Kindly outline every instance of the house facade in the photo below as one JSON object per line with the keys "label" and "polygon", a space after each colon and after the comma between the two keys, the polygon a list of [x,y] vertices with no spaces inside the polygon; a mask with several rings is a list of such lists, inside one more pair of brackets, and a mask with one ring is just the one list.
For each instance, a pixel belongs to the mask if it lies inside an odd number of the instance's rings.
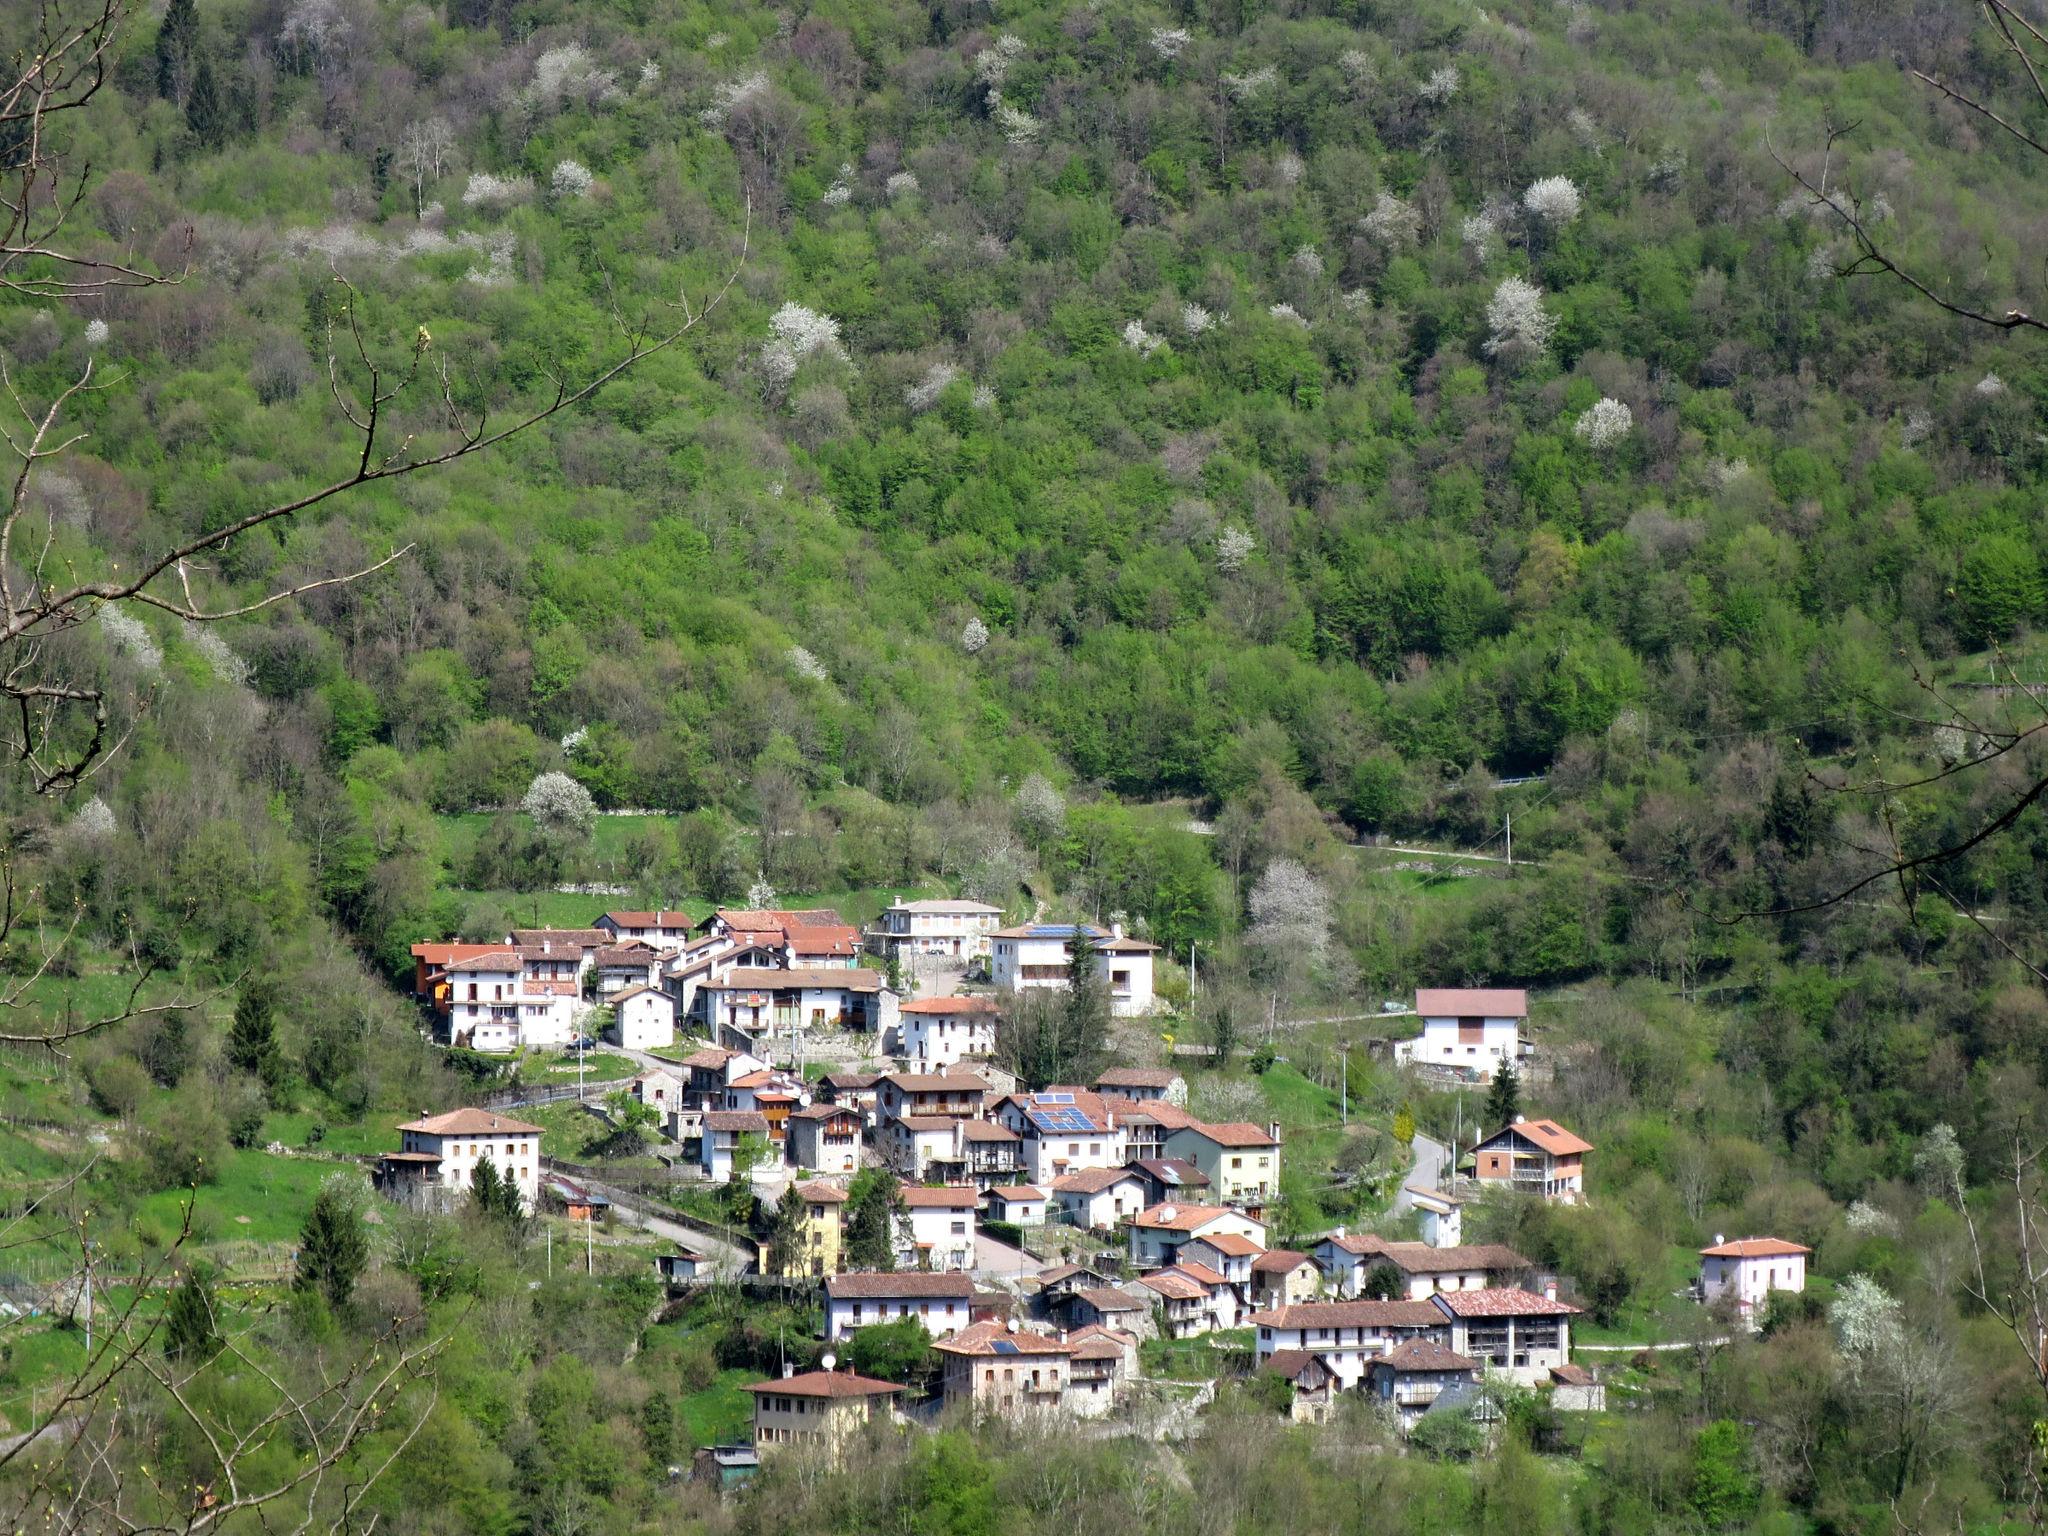
{"label": "house facade", "polygon": [[805,1203],[805,1265],[813,1276],[838,1274],[844,1266],[844,1225],[849,1193],[845,1186],[826,1180],[816,1180],[797,1185],[798,1193]]}
{"label": "house facade", "polygon": [[1275,1248],[1262,1253],[1252,1261],[1250,1299],[1254,1307],[1261,1310],[1298,1304],[1315,1299],[1321,1287],[1322,1272],[1309,1253]]}
{"label": "house facade", "polygon": [[942,1397],[947,1408],[966,1407],[975,1413],[1015,1417],[1041,1413],[1054,1415],[1064,1408],[1072,1367],[1074,1348],[1064,1340],[995,1322],[981,1322],[933,1346],[944,1361]]}
{"label": "house facade", "polygon": [[1268,1233],[1265,1224],[1238,1211],[1223,1207],[1168,1204],[1148,1208],[1130,1218],[1128,1228],[1128,1246],[1131,1263],[1141,1268],[1161,1267],[1175,1263],[1182,1245],[1194,1237],[1230,1231],[1251,1239],[1263,1249]]}
{"label": "house facade", "polygon": [[750,1385],[747,1389],[753,1396],[753,1433],[756,1450],[764,1453],[802,1446],[813,1448],[836,1460],[868,1424],[890,1415],[893,1398],[905,1390],[899,1385],[846,1372],[817,1370]]}
{"label": "house facade", "polygon": [[1022,1227],[1044,1226],[1048,1215],[1049,1197],[1047,1191],[1030,1185],[1003,1185],[991,1187],[984,1196],[989,1219]]}
{"label": "house facade", "polygon": [[690,942],[696,924],[687,913],[663,910],[649,911],[622,911],[603,912],[594,920],[593,927],[603,930],[614,944],[637,941],[665,953],[675,953]]}
{"label": "house facade", "polygon": [[1184,1107],[1187,1100],[1188,1086],[1182,1074],[1169,1068],[1113,1068],[1100,1073],[1092,1086],[1099,1093],[1119,1096],[1138,1101],[1161,1101]]}
{"label": "house facade", "polygon": [[1262,1127],[1248,1123],[1207,1124],[1195,1122],[1167,1131],[1163,1142],[1166,1158],[1191,1162],[1210,1182],[1207,1199],[1260,1212],[1278,1197],[1281,1159],[1280,1127],[1276,1124]]}
{"label": "house facade", "polygon": [[478,1165],[489,1159],[500,1178],[510,1181],[519,1191],[525,1211],[535,1210],[540,1190],[540,1127],[481,1109],[465,1108],[401,1124],[401,1149],[381,1156],[376,1172],[377,1187],[396,1200],[420,1203],[450,1203],[472,1188]]}
{"label": "house facade", "polygon": [[1472,1155],[1473,1174],[1483,1187],[1503,1187],[1558,1203],[1575,1204],[1584,1198],[1584,1158],[1594,1147],[1552,1121],[1520,1118],[1477,1144]]}
{"label": "house facade", "polygon": [[922,1072],[941,1071],[965,1059],[990,1055],[995,1050],[998,1007],[992,998],[973,996],[943,996],[910,1000],[899,1003],[896,1054],[904,1058],[914,1070]]}
{"label": "house facade", "polygon": [[1104,930],[1088,925],[1037,923],[998,931],[991,936],[990,980],[998,990],[1015,994],[1038,990],[1061,990],[1068,986],[1074,940],[1084,931],[1095,944],[1097,954],[1096,968],[1114,1016],[1127,1017],[1149,1013],[1154,1007],[1153,960],[1159,946],[1127,937],[1118,929]]}
{"label": "house facade", "polygon": [[1312,1252],[1326,1276],[1329,1292],[1339,1296],[1357,1296],[1373,1271],[1383,1266],[1397,1274],[1402,1295],[1422,1300],[1437,1292],[1512,1287],[1530,1278],[1533,1268],[1531,1261],[1505,1245],[1483,1244],[1438,1249],[1421,1242],[1389,1242],[1369,1233],[1327,1238]]}
{"label": "house facade", "polygon": [[1051,1190],[1063,1224],[1095,1231],[1111,1232],[1124,1220],[1146,1208],[1144,1181],[1124,1168],[1094,1168],[1063,1175],[1052,1183]]}
{"label": "house facade", "polygon": [[979,1192],[970,1186],[948,1186],[936,1188],[908,1187],[901,1191],[908,1210],[907,1241],[899,1239],[899,1262],[941,1272],[964,1272],[974,1269],[976,1218],[980,1202]]}
{"label": "house facade", "polygon": [[1254,1313],[1249,1320],[1256,1329],[1256,1350],[1261,1361],[1273,1354],[1293,1350],[1317,1354],[1336,1375],[1339,1390],[1348,1391],[1359,1385],[1370,1362],[1410,1339],[1427,1338],[1448,1341],[1451,1333],[1450,1320],[1433,1301],[1352,1301],[1299,1303]]}
{"label": "house facade", "polygon": [[930,956],[970,961],[988,956],[991,937],[1001,923],[1002,909],[983,902],[945,899],[908,901],[898,900],[892,903],[869,934],[872,945],[893,960]]}
{"label": "house facade", "polygon": [[708,1026],[716,1030],[733,1030],[749,1039],[787,1035],[799,1030],[880,1033],[896,1026],[896,998],[878,971],[857,967],[812,967],[783,969],[738,964],[722,974],[703,978],[696,986],[697,1004]]}
{"label": "house facade", "polygon": [[934,1339],[946,1337],[970,1327],[974,1282],[969,1274],[908,1272],[886,1273],[855,1272],[830,1275],[826,1281],[826,1339],[836,1341],[865,1326],[916,1317]]}
{"label": "house facade", "polygon": [[1523,1035],[1528,1015],[1527,992],[1521,989],[1438,988],[1418,990],[1415,1010],[1423,1025],[1419,1038],[1397,1042],[1394,1049],[1396,1063],[1407,1063],[1454,1070],[1459,1076],[1475,1082],[1489,1082],[1503,1064],[1519,1061],[1525,1050]]}
{"label": "house facade", "polygon": [[1404,1430],[1410,1429],[1447,1392],[1469,1387],[1480,1379],[1480,1365],[1439,1340],[1418,1338],[1406,1341],[1366,1365],[1364,1393],[1390,1411]]}
{"label": "house facade", "polygon": [[605,1034],[609,1040],[625,1049],[645,1051],[673,1046],[675,1039],[675,1005],[671,994],[654,986],[637,985],[613,993],[604,1001],[612,1009],[613,1019]]}
{"label": "house facade", "polygon": [[1749,1238],[1727,1241],[1717,1235],[1715,1244],[1700,1250],[1701,1267],[1698,1285],[1702,1301],[1710,1304],[1730,1296],[1744,1321],[1757,1322],[1773,1291],[1796,1293],[1804,1291],[1806,1262],[1813,1250],[1802,1245],[1773,1237]]}
{"label": "house facade", "polygon": [[749,1136],[757,1137],[765,1144],[769,1142],[770,1123],[760,1111],[709,1110],[703,1114],[700,1144],[700,1168],[707,1178],[715,1182],[727,1182],[732,1176],[735,1164],[735,1154],[741,1142]]}
{"label": "house facade", "polygon": [[852,1109],[838,1104],[813,1104],[793,1110],[787,1118],[785,1144],[787,1159],[794,1166],[827,1175],[851,1175],[860,1167],[862,1117]]}
{"label": "house facade", "polygon": [[1510,1288],[1438,1293],[1424,1304],[1438,1308],[1450,1322],[1447,1342],[1453,1350],[1530,1388],[1549,1381],[1552,1369],[1570,1363],[1570,1320],[1580,1309],[1547,1296]]}
{"label": "house facade", "polygon": [[944,1073],[898,1072],[884,1075],[876,1085],[876,1113],[883,1120],[913,1116],[979,1117],[988,1093],[986,1081],[970,1073]]}

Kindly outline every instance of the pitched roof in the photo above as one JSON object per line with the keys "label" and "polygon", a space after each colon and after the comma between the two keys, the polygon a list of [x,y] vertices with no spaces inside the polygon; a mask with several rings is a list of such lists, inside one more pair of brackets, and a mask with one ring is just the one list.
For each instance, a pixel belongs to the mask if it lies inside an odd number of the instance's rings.
{"label": "pitched roof", "polygon": [[1318,1248],[1329,1245],[1342,1252],[1361,1257],[1382,1255],[1391,1244],[1376,1234],[1367,1232],[1337,1234],[1327,1237],[1318,1244]]}
{"label": "pitched roof", "polygon": [[1207,1265],[1191,1259],[1181,1259],[1175,1264],[1160,1272],[1179,1271],[1209,1288],[1229,1283],[1224,1275]]}
{"label": "pitched roof", "polygon": [[1193,1163],[1183,1159],[1143,1159],[1134,1161],[1126,1165],[1131,1171],[1140,1173],[1167,1187],[1186,1188],[1204,1188],[1210,1185],[1211,1179]]}
{"label": "pitched roof", "polygon": [[986,1093],[990,1088],[985,1080],[971,1073],[921,1073],[899,1072],[886,1074],[881,1080],[906,1093],[919,1092],[952,1093],[979,1092]]}
{"label": "pitched roof", "polygon": [[1312,1363],[1321,1365],[1325,1373],[1336,1374],[1315,1351],[1299,1349],[1274,1350],[1260,1361],[1257,1368],[1259,1372],[1277,1374],[1291,1380],[1297,1380]]}
{"label": "pitched roof", "polygon": [[1323,1328],[1420,1329],[1441,1326],[1444,1317],[1429,1300],[1362,1300],[1297,1303],[1255,1313],[1248,1321],[1253,1325],[1288,1329]]}
{"label": "pitched roof", "polygon": [[1077,1291],[1075,1296],[1087,1302],[1098,1311],[1106,1313],[1116,1312],[1145,1311],[1145,1304],[1121,1289],[1114,1287],[1092,1287]]}
{"label": "pitched roof", "polygon": [[662,997],[666,995],[660,989],[642,984],[633,986],[611,994],[607,1000],[611,1005],[643,995]]}
{"label": "pitched roof", "polygon": [[913,1015],[993,1014],[999,1011],[999,1006],[993,998],[971,995],[949,995],[907,1000],[899,1005],[899,1013]]}
{"label": "pitched roof", "polygon": [[966,1120],[953,1122],[958,1125],[963,1139],[970,1142],[1016,1142],[1021,1140],[1017,1133],[1006,1126],[987,1121]]}
{"label": "pitched roof", "polygon": [[1699,1249],[1700,1254],[1705,1257],[1752,1258],[1797,1256],[1810,1254],[1812,1249],[1796,1243],[1771,1237],[1739,1239]]}
{"label": "pitched roof", "polygon": [[858,952],[860,945],[858,930],[851,927],[821,927],[795,927],[787,931],[787,944],[794,954],[854,955]]}
{"label": "pitched roof", "polygon": [[902,1189],[902,1196],[909,1209],[970,1209],[979,1204],[979,1192],[970,1186],[921,1187],[909,1186]]}
{"label": "pitched roof", "polygon": [[993,937],[1008,939],[1030,939],[1050,941],[1070,941],[1078,932],[1085,931],[1095,942],[1098,948],[1110,939],[1109,931],[1086,924],[1028,923],[994,932]]}
{"label": "pitched roof", "polygon": [[1255,1257],[1263,1251],[1263,1246],[1241,1233],[1222,1233],[1206,1234],[1191,1241],[1203,1244],[1226,1257]]}
{"label": "pitched roof", "polygon": [[472,972],[498,974],[517,974],[523,967],[523,958],[517,950],[498,946],[447,962],[445,969],[451,972]]}
{"label": "pitched roof", "polygon": [[1253,1259],[1251,1268],[1254,1273],[1265,1274],[1282,1274],[1291,1273],[1306,1265],[1313,1267],[1314,1261],[1308,1254],[1294,1250],[1272,1249],[1262,1253]]}
{"label": "pitched roof", "polygon": [[1597,1379],[1593,1373],[1585,1367],[1574,1363],[1567,1362],[1550,1368],[1550,1376],[1555,1384],[1573,1386],[1589,1386],[1597,1384]]}
{"label": "pitched roof", "polygon": [[880,1074],[855,1071],[834,1071],[826,1074],[818,1081],[836,1090],[861,1091],[872,1088],[880,1079]]}
{"label": "pitched roof", "polygon": [[912,1298],[967,1300],[975,1293],[972,1276],[963,1272],[904,1271],[900,1272],[853,1272],[826,1277],[827,1295],[834,1299]]}
{"label": "pitched roof", "polygon": [[932,1346],[943,1353],[972,1356],[1033,1355],[1072,1356],[1073,1348],[1063,1341],[996,1322],[981,1322],[937,1342]]}
{"label": "pitched roof", "polygon": [[1115,1068],[1101,1072],[1093,1084],[1099,1091],[1122,1087],[1142,1087],[1166,1089],[1184,1080],[1179,1072],[1169,1069],[1133,1068]]}
{"label": "pitched roof", "polygon": [[399,1130],[431,1135],[456,1136],[542,1134],[540,1127],[480,1108],[465,1107],[401,1124]]}
{"label": "pitched roof", "polygon": [[1047,1197],[1046,1191],[1030,1185],[992,1186],[987,1193],[998,1197],[1007,1202],[1044,1201]]}
{"label": "pitched roof", "polygon": [[1471,1270],[1494,1272],[1530,1269],[1532,1262],[1512,1248],[1499,1244],[1482,1244],[1436,1247],[1417,1242],[1398,1242],[1383,1244],[1380,1256],[1405,1273],[1413,1275],[1454,1273]]}
{"label": "pitched roof", "polygon": [[1097,947],[1102,953],[1143,953],[1160,951],[1161,946],[1155,943],[1134,938],[1127,935],[1102,941]]}
{"label": "pitched roof", "polygon": [[510,935],[512,942],[523,948],[538,950],[546,945],[550,950],[561,947],[594,949],[609,945],[613,942],[613,935],[603,929],[592,928],[544,928],[512,929]]}
{"label": "pitched roof", "polygon": [[838,1399],[859,1398],[893,1395],[907,1390],[901,1385],[845,1372],[816,1370],[786,1377],[750,1384],[745,1389],[754,1393]]}
{"label": "pitched roof", "polygon": [[654,911],[639,911],[621,910],[602,913],[596,921],[600,923],[608,921],[619,927],[632,928],[690,928],[697,921],[684,912],[664,910]]}
{"label": "pitched roof", "polygon": [[1216,1218],[1236,1214],[1227,1208],[1169,1202],[1164,1202],[1147,1209],[1132,1218],[1132,1225],[1155,1230],[1170,1230],[1192,1232]]}
{"label": "pitched roof", "polygon": [[699,985],[714,990],[753,990],[770,991],[800,989],[876,992],[883,987],[883,979],[879,972],[868,968],[800,967],[781,968],[736,966],[721,978],[707,980]]}
{"label": "pitched roof", "polygon": [[1115,1095],[1104,1095],[1102,1103],[1118,1124],[1154,1123],[1169,1131],[1202,1124],[1195,1117],[1179,1106],[1162,1100],[1137,1100]]}
{"label": "pitched roof", "polygon": [[1279,1145],[1278,1140],[1268,1128],[1245,1122],[1233,1122],[1218,1124],[1196,1122],[1184,1128],[1222,1147],[1235,1148],[1270,1147]]}
{"label": "pitched roof", "polygon": [[410,952],[417,958],[431,965],[444,966],[449,963],[503,951],[506,945],[494,943],[424,942],[410,945]]}
{"label": "pitched roof", "polygon": [[812,1180],[797,1186],[799,1195],[808,1202],[823,1204],[845,1202],[849,1197],[849,1192],[846,1188],[826,1180]]}
{"label": "pitched roof", "polygon": [[1368,1368],[1383,1365],[1399,1371],[1420,1372],[1449,1372],[1468,1373],[1477,1370],[1477,1363],[1436,1340],[1418,1338],[1403,1341],[1377,1360],[1368,1362]]}
{"label": "pitched roof", "polygon": [[1490,1288],[1469,1291],[1438,1292],[1431,1299],[1431,1303],[1440,1307],[1448,1315],[1461,1318],[1520,1316],[1578,1316],[1580,1308],[1517,1288]]}
{"label": "pitched roof", "polygon": [[1528,1016],[1527,993],[1522,989],[1435,988],[1417,990],[1416,1013],[1423,1017],[1491,1017],[1524,1018]]}
{"label": "pitched roof", "polygon": [[1170,1267],[1141,1276],[1135,1283],[1146,1287],[1169,1299],[1190,1300],[1203,1298],[1208,1294],[1209,1286],[1197,1277],[1181,1271],[1180,1267]]}
{"label": "pitched roof", "polygon": [[1067,1340],[1076,1360],[1120,1359],[1137,1340],[1134,1335],[1098,1324],[1088,1324],[1067,1333]]}
{"label": "pitched roof", "polygon": [[693,1052],[681,1060],[679,1065],[689,1068],[713,1069],[722,1067],[740,1053],[711,1044]]}
{"label": "pitched roof", "polygon": [[916,913],[939,914],[1000,914],[1003,908],[991,904],[962,899],[922,899],[910,901],[894,901],[889,909]]}
{"label": "pitched roof", "polygon": [[769,932],[794,928],[827,926],[836,927],[847,926],[839,913],[833,909],[736,909],[718,908],[704,923],[722,920],[728,929],[740,932]]}
{"label": "pitched roof", "polygon": [[1566,1130],[1552,1120],[1521,1119],[1487,1137],[1478,1145],[1484,1147],[1512,1133],[1517,1134],[1553,1156],[1581,1154],[1594,1150],[1592,1145]]}
{"label": "pitched roof", "polygon": [[825,1121],[842,1118],[857,1118],[858,1112],[849,1106],[832,1103],[814,1103],[791,1112],[794,1119]]}
{"label": "pitched roof", "polygon": [[766,1117],[756,1111],[707,1111],[703,1117],[704,1128],[711,1131],[726,1131],[740,1133],[766,1133],[770,1128]]}
{"label": "pitched roof", "polygon": [[644,968],[653,966],[660,958],[658,951],[640,941],[634,940],[622,945],[600,947],[593,953],[593,963],[600,967],[623,967],[630,966]]}
{"label": "pitched roof", "polygon": [[1095,1168],[1080,1170],[1061,1176],[1053,1181],[1052,1188],[1055,1192],[1094,1195],[1111,1188],[1122,1181],[1138,1182],[1136,1176],[1121,1168]]}
{"label": "pitched roof", "polygon": [[895,1123],[914,1133],[930,1133],[951,1131],[959,1122],[955,1117],[939,1114],[912,1114],[896,1117]]}

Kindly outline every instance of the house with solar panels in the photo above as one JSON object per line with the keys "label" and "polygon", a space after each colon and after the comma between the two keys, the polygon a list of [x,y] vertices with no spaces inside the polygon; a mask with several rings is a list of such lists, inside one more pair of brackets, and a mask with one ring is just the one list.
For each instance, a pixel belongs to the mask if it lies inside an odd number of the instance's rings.
{"label": "house with solar panels", "polygon": [[1035,923],[997,931],[991,938],[991,981],[998,990],[1016,994],[1037,990],[1059,990],[1067,988],[1075,936],[1085,932],[1096,947],[1098,973],[1108,995],[1112,1014],[1123,1018],[1147,1014],[1154,1008],[1153,961],[1160,946],[1126,936],[1119,924],[1107,930],[1085,924]]}
{"label": "house with solar panels", "polygon": [[1029,1182],[1045,1187],[1075,1171],[1122,1167],[1128,1157],[1124,1133],[1099,1096],[1082,1090],[1049,1089],[1009,1096],[999,1105],[996,1118],[1019,1134],[1021,1159]]}

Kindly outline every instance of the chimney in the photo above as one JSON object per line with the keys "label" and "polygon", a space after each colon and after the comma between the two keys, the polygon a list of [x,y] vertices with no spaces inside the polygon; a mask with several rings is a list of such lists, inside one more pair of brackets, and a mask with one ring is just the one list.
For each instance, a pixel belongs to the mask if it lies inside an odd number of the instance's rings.
{"label": "chimney", "polygon": [[1120,941],[1125,937],[1124,924],[1120,921],[1112,921],[1110,928],[1111,941]]}
{"label": "chimney", "polygon": [[1347,1225],[1339,1224],[1333,1230],[1332,1237],[1337,1238],[1344,1238],[1347,1234]]}
{"label": "chimney", "polygon": [[1281,1142],[1281,1127],[1279,1121],[1268,1122],[1268,1134],[1273,1143],[1277,1145]]}
{"label": "chimney", "polygon": [[796,1374],[794,1362],[784,1361],[782,1368],[783,1379],[790,1379]]}

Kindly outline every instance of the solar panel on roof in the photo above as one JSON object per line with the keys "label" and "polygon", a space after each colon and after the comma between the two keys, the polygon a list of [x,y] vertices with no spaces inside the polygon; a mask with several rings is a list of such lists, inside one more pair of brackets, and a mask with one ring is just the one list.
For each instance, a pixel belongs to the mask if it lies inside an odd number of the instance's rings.
{"label": "solar panel on roof", "polygon": [[1008,1339],[998,1339],[993,1341],[992,1346],[994,1353],[1001,1355],[1018,1355],[1020,1351],[1014,1342]]}
{"label": "solar panel on roof", "polygon": [[1071,1104],[1075,1101],[1071,1093],[1044,1093],[1037,1096],[1038,1102],[1046,1104]]}

